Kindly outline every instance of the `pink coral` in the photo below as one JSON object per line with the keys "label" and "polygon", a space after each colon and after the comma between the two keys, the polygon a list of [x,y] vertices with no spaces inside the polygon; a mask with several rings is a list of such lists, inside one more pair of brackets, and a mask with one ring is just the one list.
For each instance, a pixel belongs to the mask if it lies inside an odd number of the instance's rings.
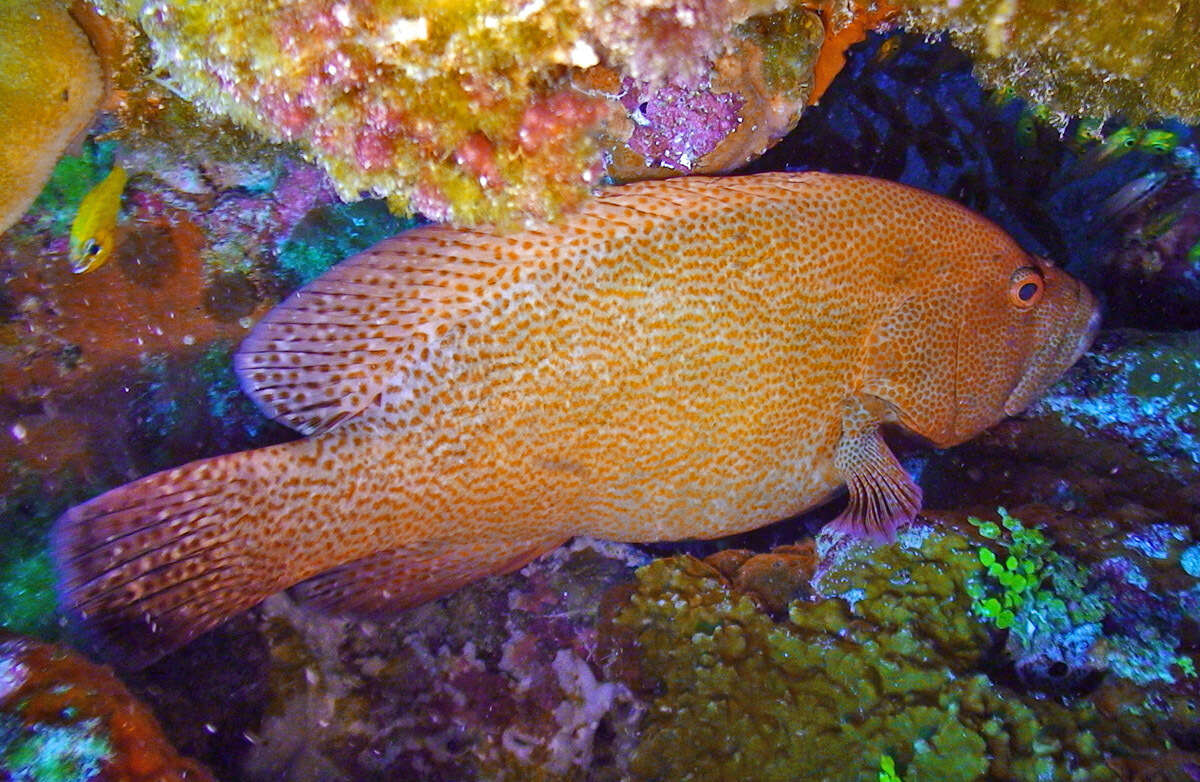
{"label": "pink coral", "polygon": [[275,141],[294,142],[328,172],[344,199],[384,195],[395,212],[418,210],[430,217],[465,222],[511,223],[520,217],[551,217],[582,199],[600,178],[600,130],[621,107],[609,97],[576,90],[573,77],[590,68],[607,67],[654,85],[700,86],[717,59],[737,52],[743,37],[738,27],[752,16],[795,5],[795,0],[565,0],[520,4],[505,0],[431,4],[405,0],[294,0],[289,3],[242,0],[196,3],[179,0],[98,0],[105,10],[138,23],[178,93]]}

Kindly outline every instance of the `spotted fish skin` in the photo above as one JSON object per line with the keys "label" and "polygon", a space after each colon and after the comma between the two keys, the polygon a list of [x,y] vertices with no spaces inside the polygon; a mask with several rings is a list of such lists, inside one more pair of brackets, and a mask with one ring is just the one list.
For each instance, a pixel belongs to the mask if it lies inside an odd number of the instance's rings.
{"label": "spotted fish skin", "polygon": [[962,441],[1028,404],[1087,348],[1097,323],[1096,302],[1083,285],[1042,259],[1030,257],[990,222],[945,199],[879,179],[812,173],[779,173],[727,179],[688,178],[612,187],[563,222],[508,235],[427,225],[396,237],[342,263],[289,298],[257,325],[234,358],[244,388],[266,412],[309,436],[291,443],[203,460],[141,479],[70,510],[55,526],[53,541],[65,606],[94,634],[102,653],[139,665],[290,585],[324,608],[373,612],[423,602],[485,575],[512,569],[576,534],[630,541],[715,537],[748,530],[816,506],[847,484],[851,502],[834,523],[856,534],[888,537],[919,510],[920,492],[879,437],[880,424],[894,422],[944,447]]}

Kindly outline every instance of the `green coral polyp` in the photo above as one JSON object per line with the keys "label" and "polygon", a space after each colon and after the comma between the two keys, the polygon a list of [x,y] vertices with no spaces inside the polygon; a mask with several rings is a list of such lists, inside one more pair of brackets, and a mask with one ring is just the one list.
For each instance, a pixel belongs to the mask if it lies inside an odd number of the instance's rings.
{"label": "green coral polyp", "polygon": [[[1038,714],[973,670],[988,642],[985,630],[971,615],[965,585],[979,563],[971,544],[958,535],[923,527],[920,534],[903,534],[901,543],[877,548],[854,543],[825,558],[815,585],[824,598],[790,603],[787,621],[776,622],[705,564],[684,556],[656,561],[638,571],[636,591],[614,617],[616,626],[636,634],[642,672],[652,683],[655,700],[643,721],[641,742],[632,760],[632,776],[645,780],[884,780],[881,757],[891,758],[890,773],[909,782],[1011,778],[1068,779],[1079,769],[1095,780],[1114,779],[1083,726],[1074,736],[1062,737],[1043,720],[1076,721],[1076,716],[1061,706],[1041,703]],[[853,607],[839,595],[858,594]]]}

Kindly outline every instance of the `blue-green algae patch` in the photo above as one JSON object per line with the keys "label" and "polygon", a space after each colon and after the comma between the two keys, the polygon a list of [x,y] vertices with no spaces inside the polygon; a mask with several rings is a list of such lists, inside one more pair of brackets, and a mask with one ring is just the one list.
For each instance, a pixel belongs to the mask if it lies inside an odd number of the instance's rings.
{"label": "blue-green algae patch", "polygon": [[299,284],[306,284],[340,261],[416,224],[415,220],[398,218],[389,211],[385,201],[376,199],[349,203],[336,203],[314,208],[303,217],[280,247],[277,258],[280,268],[295,278]]}
{"label": "blue-green algae patch", "polygon": [[30,211],[39,215],[40,226],[57,235],[66,234],[85,195],[107,175],[113,164],[116,142],[98,142],[89,141],[84,146],[81,154],[64,156],[55,166],[48,181],[34,203]]}
{"label": "blue-green algae patch", "polygon": [[0,563],[0,626],[11,631],[48,640],[57,637],[58,633],[54,576],[49,554],[45,549],[24,547],[6,551]]}
{"label": "blue-green algae patch", "polygon": [[54,520],[71,505],[95,493],[98,488],[68,472],[56,477],[55,484],[66,488],[59,492],[49,492],[44,484],[44,477],[24,470],[19,464],[9,464],[3,475],[8,487],[4,500],[0,505],[0,592],[0,628],[50,641],[57,640],[63,632],[57,608],[54,573],[47,545],[48,532]]}
{"label": "blue-green algae patch", "polygon": [[7,775],[3,778],[15,782],[87,782],[98,778],[104,761],[112,755],[112,748],[108,740],[100,734],[99,719],[63,725],[42,724],[35,728],[26,727],[20,718],[10,714],[0,713],[0,766]]}

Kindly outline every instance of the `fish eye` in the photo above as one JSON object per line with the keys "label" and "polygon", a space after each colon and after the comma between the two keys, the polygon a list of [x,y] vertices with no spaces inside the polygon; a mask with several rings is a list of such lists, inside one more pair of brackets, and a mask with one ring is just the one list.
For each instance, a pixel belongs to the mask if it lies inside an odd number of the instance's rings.
{"label": "fish eye", "polygon": [[1032,307],[1040,301],[1044,290],[1044,278],[1041,272],[1035,267],[1028,266],[1019,268],[1014,272],[1010,280],[1009,299],[1016,306],[1021,309],[1027,309]]}
{"label": "fish eye", "polygon": [[100,252],[101,248],[100,244],[95,239],[89,239],[86,244],[85,249],[85,254],[89,256],[93,256]]}

